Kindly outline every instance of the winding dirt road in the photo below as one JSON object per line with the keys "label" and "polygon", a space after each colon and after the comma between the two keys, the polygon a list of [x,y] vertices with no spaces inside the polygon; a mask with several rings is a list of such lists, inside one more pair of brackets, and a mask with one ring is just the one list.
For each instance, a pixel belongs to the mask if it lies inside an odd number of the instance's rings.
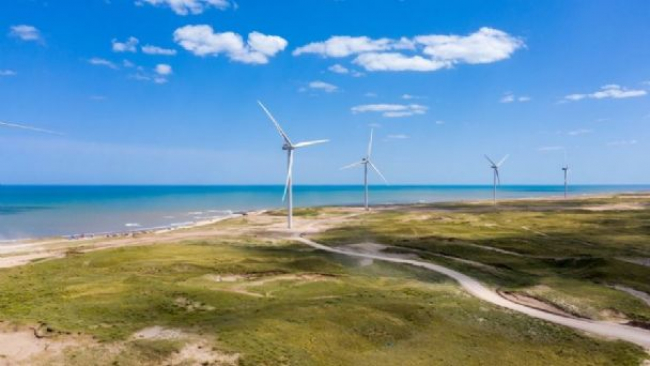
{"label": "winding dirt road", "polygon": [[323,245],[301,236],[297,234],[291,238],[316,249],[348,256],[405,264],[423,268],[440,273],[456,280],[467,292],[480,299],[505,308],[525,314],[529,316],[608,338],[613,338],[631,342],[650,351],[650,330],[643,329],[610,322],[596,321],[566,317],[549,313],[513,302],[502,297],[473,278],[451,269],[435,264],[418,260],[392,257],[386,254],[366,253],[351,251]]}

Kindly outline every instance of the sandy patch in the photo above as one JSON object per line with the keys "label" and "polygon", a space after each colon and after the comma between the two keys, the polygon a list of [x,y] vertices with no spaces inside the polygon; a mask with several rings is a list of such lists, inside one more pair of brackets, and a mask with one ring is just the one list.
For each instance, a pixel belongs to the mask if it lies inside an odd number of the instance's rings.
{"label": "sandy patch", "polygon": [[195,365],[199,366],[215,365],[213,366],[238,365],[239,354],[229,354],[220,352],[204,343],[199,342],[185,345],[179,352],[172,355],[168,361],[170,365]]}
{"label": "sandy patch", "polygon": [[620,211],[637,210],[641,210],[645,209],[645,205],[637,203],[613,203],[615,204],[610,204],[594,206],[586,206],[580,207],[585,210],[598,212],[605,211]]}
{"label": "sandy patch", "polygon": [[229,286],[218,290],[237,293],[255,297],[272,297],[272,292],[266,292],[262,293],[251,290],[254,288],[278,281],[296,281],[297,285],[320,281],[329,281],[336,280],[336,276],[313,273],[303,273],[299,274],[261,274],[239,275],[218,275],[210,274],[203,276],[203,278],[220,283],[231,284]]}
{"label": "sandy patch", "polygon": [[55,332],[49,332],[41,326],[36,326],[32,328],[21,326],[2,325],[0,328],[0,366],[19,365],[32,365],[44,359],[55,358],[61,356],[66,349],[70,347],[91,346],[94,342],[90,338],[81,336],[65,335],[59,334]]}
{"label": "sandy patch", "polygon": [[186,337],[185,333],[181,331],[176,329],[172,329],[164,328],[160,326],[155,326],[151,327],[145,328],[133,334],[131,338],[141,340],[141,339],[154,340],[173,340],[180,339]]}
{"label": "sandy patch", "polygon": [[174,353],[162,364],[167,365],[195,365],[200,366],[209,365],[216,366],[237,365],[240,355],[236,353],[227,353],[218,350],[211,344],[213,340],[208,336],[201,336],[192,333],[188,333],[178,329],[172,329],[159,326],[153,326],[141,330],[133,334],[131,339],[136,340],[166,340],[183,341],[185,343],[179,351]]}

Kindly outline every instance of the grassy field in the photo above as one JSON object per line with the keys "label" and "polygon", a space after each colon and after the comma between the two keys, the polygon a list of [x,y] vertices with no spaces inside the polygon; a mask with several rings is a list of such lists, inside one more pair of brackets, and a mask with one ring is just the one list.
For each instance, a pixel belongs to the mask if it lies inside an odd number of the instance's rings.
{"label": "grassy field", "polygon": [[[319,241],[335,245],[372,241],[393,246],[392,251],[416,253],[423,258],[451,266],[473,275],[498,288],[528,294],[576,315],[596,319],[628,319],[643,322],[650,322],[650,307],[641,300],[607,286],[621,285],[650,294],[650,267],[623,261],[624,258],[650,258],[650,199],[646,198],[620,196],[608,199],[575,200],[560,204],[553,201],[532,201],[510,202],[495,209],[487,204],[445,204],[388,210],[349,220],[346,225],[328,231],[316,237]],[[614,208],[621,204],[632,205],[635,209],[608,209],[607,204]],[[468,260],[475,263],[462,262],[456,259]]]}
{"label": "grassy field", "polygon": [[[72,365],[161,365],[184,347],[181,340],[133,340],[133,334],[147,327],[160,326],[209,339],[208,347],[228,355],[238,354],[242,365],[638,365],[647,355],[637,347],[621,342],[603,341],[486,304],[466,294],[446,278],[424,270],[385,263],[361,261],[315,251],[286,241],[268,241],[251,234],[243,240],[208,239],[79,253],[71,250],[67,257],[0,271],[0,319],[15,324],[47,324],[54,333],[87,335],[95,338],[86,346],[67,350],[56,361]],[[537,296],[577,303],[578,311],[600,313],[600,308],[611,307],[639,319],[648,319],[649,313],[632,296],[601,286],[606,281],[644,290],[648,284],[648,268],[623,263],[619,268],[613,256],[648,256],[648,249],[643,242],[644,229],[623,231],[620,248],[600,235],[569,235],[571,225],[566,218],[554,219],[549,211],[518,213],[516,209],[493,212],[471,213],[475,207],[444,208],[421,207],[413,210],[387,211],[348,219],[342,228],[325,232],[319,238],[332,244],[352,243],[368,239],[410,250],[417,249],[432,260],[445,262],[481,276],[485,281],[521,291],[538,291]],[[588,218],[579,212],[563,213],[584,225],[601,226],[603,221],[642,226],[647,214],[617,220],[614,214],[600,213]],[[494,266],[494,272],[456,263],[453,259],[439,257],[440,252],[448,256],[461,256]],[[528,255],[522,258],[462,244],[469,243],[515,251]],[[545,240],[516,228],[523,225],[546,233]],[[590,258],[556,263],[548,257],[557,255]],[[216,225],[243,227],[243,219]],[[321,213],[310,210],[305,216],[318,217]],[[559,238],[571,237],[570,245]],[[50,358],[41,364],[53,364]]]}

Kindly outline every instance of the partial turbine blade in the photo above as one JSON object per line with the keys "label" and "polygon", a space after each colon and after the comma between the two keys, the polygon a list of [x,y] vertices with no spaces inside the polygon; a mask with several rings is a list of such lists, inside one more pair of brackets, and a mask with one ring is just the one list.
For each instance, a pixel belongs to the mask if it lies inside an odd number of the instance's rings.
{"label": "partial turbine blade", "polygon": [[305,147],[318,144],[329,142],[328,138],[323,140],[319,140],[303,142],[295,143],[297,144],[293,145],[294,148],[298,148]]}
{"label": "partial turbine blade", "polygon": [[491,165],[496,166],[496,164],[486,155],[483,156],[489,161]]}
{"label": "partial turbine blade", "polygon": [[369,143],[367,153],[367,158],[370,158],[372,150],[373,139],[373,135],[374,129],[371,129],[371,131]]}
{"label": "partial turbine blade", "polygon": [[23,129],[32,131],[45,133],[57,135],[64,135],[61,133],[49,130],[38,128],[30,126],[13,123],[5,122],[0,121],[0,126]]}
{"label": "partial turbine blade", "polygon": [[495,174],[497,179],[497,183],[500,187],[501,183],[500,178],[499,171],[496,167],[495,170]]}
{"label": "partial turbine blade", "polygon": [[370,161],[368,161],[368,163],[382,179],[385,183],[387,185],[389,184],[385,177],[383,175],[374,164]]}
{"label": "partial turbine blade", "polygon": [[282,199],[283,203],[285,201],[287,193],[288,193],[289,186],[291,182],[292,177],[293,159],[293,153],[289,151],[289,162],[288,166],[287,177],[285,183],[285,187]]}
{"label": "partial turbine blade", "polygon": [[262,101],[258,101],[258,103],[272,122],[273,122],[276,128],[281,136],[287,144],[292,145],[292,144],[289,138],[286,134],[282,129],[280,125],[269,111],[261,102]]}
{"label": "partial turbine blade", "polygon": [[354,167],[359,166],[363,164],[363,162],[359,161],[361,162],[356,162],[352,164],[350,164],[339,169],[341,170],[348,169]]}
{"label": "partial turbine blade", "polygon": [[509,154],[506,154],[499,162],[497,165],[496,163],[497,167],[499,167],[509,158]]}

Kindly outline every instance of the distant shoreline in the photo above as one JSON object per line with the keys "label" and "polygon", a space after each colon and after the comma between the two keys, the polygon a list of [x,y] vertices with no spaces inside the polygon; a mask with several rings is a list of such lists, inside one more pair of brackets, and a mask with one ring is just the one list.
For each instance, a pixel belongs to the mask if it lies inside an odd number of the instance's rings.
{"label": "distant shoreline", "polygon": [[[181,225],[175,224],[139,228],[135,229],[100,232],[86,232],[67,234],[63,235],[34,237],[0,241],[0,255],[13,249],[24,248],[31,245],[40,245],[49,241],[59,241],[63,240],[78,241],[105,238],[131,237],[139,235],[160,233],[184,229],[189,229],[208,225],[233,218],[276,210],[283,210],[285,207],[275,207],[255,210],[232,212],[225,215],[208,219],[188,222]],[[417,205],[454,204],[483,204],[490,203],[492,199],[468,199],[444,201],[429,201],[402,203],[382,203],[371,205],[371,208],[380,209],[406,207]],[[637,195],[643,195],[650,194],[650,189],[646,190],[609,193],[586,193],[569,195],[568,200],[579,200],[603,198],[612,198],[616,196]],[[561,201],[565,198],[561,195],[553,195],[551,196],[539,196],[508,198],[500,199],[501,203],[527,201]],[[359,208],[361,204],[352,205],[348,204],[321,205],[299,206],[294,209],[335,207],[346,208]]]}

